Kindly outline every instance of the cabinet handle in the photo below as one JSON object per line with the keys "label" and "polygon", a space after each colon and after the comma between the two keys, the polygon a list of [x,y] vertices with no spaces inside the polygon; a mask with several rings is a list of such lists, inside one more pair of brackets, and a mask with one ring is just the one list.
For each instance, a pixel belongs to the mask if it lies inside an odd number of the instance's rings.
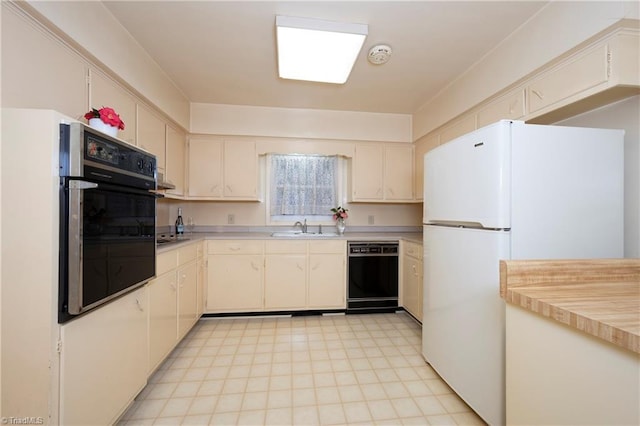
{"label": "cabinet handle", "polygon": [[255,265],[254,262],[251,262],[251,265],[254,270],[259,271],[259,266]]}
{"label": "cabinet handle", "polygon": [[226,185],[226,187],[229,192],[233,192],[232,189],[233,188],[229,185]]}
{"label": "cabinet handle", "polygon": [[415,265],[412,265],[413,272],[415,276],[418,276],[417,269]]}
{"label": "cabinet handle", "polygon": [[377,193],[376,191],[376,195],[380,195],[382,192],[382,188],[378,188]]}
{"label": "cabinet handle", "polygon": [[297,268],[301,271],[304,271],[304,266],[303,268],[300,264],[296,264]]}
{"label": "cabinet handle", "polygon": [[176,286],[172,281],[169,285],[172,290],[175,291],[177,290],[177,287]]}
{"label": "cabinet handle", "polygon": [[317,264],[311,268],[313,269],[311,270],[315,270],[313,271],[317,270],[320,265],[321,264]]}
{"label": "cabinet handle", "polygon": [[144,309],[138,298],[136,298],[136,304],[138,308],[141,312],[144,312]]}
{"label": "cabinet handle", "polygon": [[240,247],[230,247],[228,248],[232,251],[239,251],[240,249]]}
{"label": "cabinet handle", "polygon": [[218,186],[217,184],[215,185],[214,185],[210,188],[210,192],[215,192],[215,191]]}
{"label": "cabinet handle", "polygon": [[538,90],[532,89],[532,93],[536,95],[540,100],[544,99],[544,94]]}
{"label": "cabinet handle", "polygon": [[388,193],[389,191],[390,195],[394,195],[394,192],[392,188],[388,188]]}

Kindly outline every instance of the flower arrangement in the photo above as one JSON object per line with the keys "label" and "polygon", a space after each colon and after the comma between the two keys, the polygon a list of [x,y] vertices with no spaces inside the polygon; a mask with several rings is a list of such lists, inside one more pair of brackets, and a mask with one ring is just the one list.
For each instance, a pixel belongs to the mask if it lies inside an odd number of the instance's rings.
{"label": "flower arrangement", "polygon": [[343,220],[348,218],[348,212],[347,214],[348,209],[346,209],[340,206],[331,209],[331,212],[333,212],[333,219],[336,220],[342,219]]}
{"label": "flower arrangement", "polygon": [[103,107],[100,109],[91,108],[93,109],[84,115],[84,119],[90,120],[95,118],[99,118],[103,123],[116,127],[120,130],[124,130],[125,125],[121,118],[115,111],[115,110],[109,107]]}

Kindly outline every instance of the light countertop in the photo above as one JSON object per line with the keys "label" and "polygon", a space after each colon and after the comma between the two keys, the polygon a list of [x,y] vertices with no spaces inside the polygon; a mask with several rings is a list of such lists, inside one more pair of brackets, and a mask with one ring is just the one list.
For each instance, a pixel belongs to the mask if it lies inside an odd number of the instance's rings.
{"label": "light countertop", "polygon": [[593,260],[564,260],[500,261],[500,294],[506,302],[526,309],[540,315],[554,320],[634,352],[640,354],[640,259],[597,259]]}
{"label": "light countertop", "polygon": [[288,240],[292,241],[305,240],[309,240],[313,241],[320,240],[372,241],[389,241],[402,240],[422,244],[422,232],[347,232],[340,236],[307,236],[285,237],[272,237],[270,232],[197,232],[190,234],[188,233],[174,242],[158,245],[158,251],[159,253],[169,249],[173,249],[183,245],[202,240]]}

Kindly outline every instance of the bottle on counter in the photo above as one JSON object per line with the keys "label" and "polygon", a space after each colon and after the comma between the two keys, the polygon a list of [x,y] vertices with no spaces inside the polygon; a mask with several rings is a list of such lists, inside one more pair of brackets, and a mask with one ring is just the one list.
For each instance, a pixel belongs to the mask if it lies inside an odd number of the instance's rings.
{"label": "bottle on counter", "polygon": [[176,221],[175,220],[176,235],[179,236],[184,234],[184,224],[182,216],[182,208],[178,208],[178,215]]}

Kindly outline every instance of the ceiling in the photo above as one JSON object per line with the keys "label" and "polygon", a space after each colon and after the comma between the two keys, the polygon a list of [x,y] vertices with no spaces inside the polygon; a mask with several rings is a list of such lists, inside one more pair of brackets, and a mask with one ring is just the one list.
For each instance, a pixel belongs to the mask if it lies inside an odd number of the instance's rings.
{"label": "ceiling", "polygon": [[[431,99],[541,9],[547,2],[503,1],[441,1],[345,1],[339,2],[315,1],[104,1],[105,5],[192,102],[226,104],[411,114]],[[283,15],[368,24],[369,32],[351,75],[344,85],[285,80],[278,77],[275,33],[275,15]],[[393,50],[392,58],[385,65],[371,65],[365,57],[372,46],[381,43],[389,44]]]}

